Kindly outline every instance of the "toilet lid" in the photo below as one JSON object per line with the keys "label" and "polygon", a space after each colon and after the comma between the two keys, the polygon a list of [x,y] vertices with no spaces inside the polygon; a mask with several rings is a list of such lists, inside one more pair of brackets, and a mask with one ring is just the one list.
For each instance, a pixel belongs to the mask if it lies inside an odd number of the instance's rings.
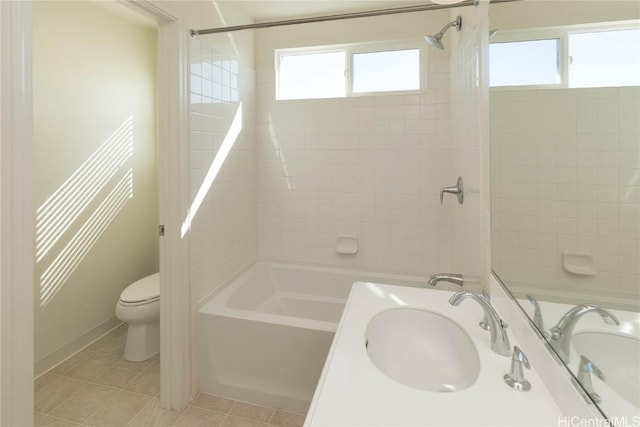
{"label": "toilet lid", "polygon": [[121,293],[120,300],[126,303],[135,303],[150,302],[159,298],[160,293],[159,284],[159,273],[155,273],[139,280],[130,285]]}

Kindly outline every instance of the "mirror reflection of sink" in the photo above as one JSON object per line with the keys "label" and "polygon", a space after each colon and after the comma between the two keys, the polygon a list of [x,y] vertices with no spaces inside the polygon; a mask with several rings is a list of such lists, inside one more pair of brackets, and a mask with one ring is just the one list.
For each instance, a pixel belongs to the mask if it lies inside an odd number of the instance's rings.
{"label": "mirror reflection of sink", "polygon": [[380,371],[390,378],[409,387],[436,392],[450,392],[462,390],[472,385],[478,377],[480,372],[479,358],[476,347],[467,334],[457,323],[447,317],[430,311],[408,308],[398,308],[379,313],[371,319],[366,330],[366,345],[369,358]]}
{"label": "mirror reflection of sink", "polygon": [[622,397],[637,407],[640,407],[640,339],[624,335],[602,332],[588,331],[573,333],[572,344],[577,353],[589,358],[605,375],[608,386]]}

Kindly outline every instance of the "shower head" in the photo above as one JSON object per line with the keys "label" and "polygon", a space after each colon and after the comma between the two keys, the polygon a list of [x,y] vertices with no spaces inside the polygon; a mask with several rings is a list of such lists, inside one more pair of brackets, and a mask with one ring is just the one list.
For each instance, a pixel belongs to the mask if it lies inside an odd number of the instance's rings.
{"label": "shower head", "polygon": [[457,16],[455,20],[449,23],[438,33],[432,36],[430,35],[425,35],[424,38],[426,42],[435,47],[441,50],[444,50],[444,46],[442,42],[442,38],[446,32],[450,27],[455,27],[457,31],[460,31],[462,22],[461,21],[461,16]]}

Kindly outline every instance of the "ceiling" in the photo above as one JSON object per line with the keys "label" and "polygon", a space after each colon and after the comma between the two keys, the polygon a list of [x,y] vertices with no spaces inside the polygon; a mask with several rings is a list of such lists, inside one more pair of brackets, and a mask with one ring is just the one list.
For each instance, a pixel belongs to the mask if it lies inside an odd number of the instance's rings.
{"label": "ceiling", "polygon": [[266,21],[299,17],[316,16],[349,12],[355,12],[399,7],[412,6],[432,3],[428,0],[335,0],[329,1],[313,0],[219,0],[218,3],[231,3],[240,8],[249,16],[253,18],[257,21]]}

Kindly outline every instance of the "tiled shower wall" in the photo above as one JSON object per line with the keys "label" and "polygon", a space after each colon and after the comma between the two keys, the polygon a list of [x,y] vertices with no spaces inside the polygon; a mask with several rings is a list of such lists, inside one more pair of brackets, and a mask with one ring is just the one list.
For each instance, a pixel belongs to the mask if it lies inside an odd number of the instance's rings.
{"label": "tiled shower wall", "polygon": [[[452,10],[451,20],[460,14],[463,22],[461,31],[454,33],[451,43],[451,68],[452,160],[451,170],[452,174],[450,185],[455,185],[456,176],[463,177],[465,188],[465,197],[462,205],[458,204],[453,195],[447,195],[452,203],[452,250],[455,255],[452,261],[452,271],[460,272],[471,281],[479,281],[483,270],[483,251],[489,251],[488,240],[483,239],[483,192],[487,190],[482,174],[483,162],[483,143],[488,145],[488,140],[482,132],[482,118],[486,111],[481,85],[481,35],[486,22],[487,6],[484,2],[478,7],[470,7]],[[482,247],[483,241],[487,242],[487,247]]]}
{"label": "tiled shower wall", "polygon": [[190,234],[191,300],[195,304],[242,269],[253,263],[257,258],[255,149],[254,112],[255,72],[235,58],[218,51],[215,47],[215,37],[190,39],[191,62],[190,67],[190,180],[192,221]]}
{"label": "tiled shower wall", "polygon": [[[450,227],[450,202],[440,206],[438,190],[456,179],[449,171],[451,155],[449,100],[449,59],[444,57],[427,60],[427,92],[417,95],[395,96],[374,96],[354,98],[315,100],[275,101],[273,62],[259,63],[257,127],[259,248],[260,259],[314,263],[372,270],[422,274],[449,270],[451,264]],[[341,235],[357,236],[360,248],[356,255],[336,254],[336,238]]]}
{"label": "tiled shower wall", "polygon": [[[570,301],[589,299],[623,303],[625,299],[637,300],[640,293],[640,116],[640,88],[636,87],[541,90],[496,90],[491,93],[492,172],[494,267],[503,280],[523,292],[530,288],[556,296],[565,296]],[[564,251],[593,255],[594,275],[569,274],[563,267]]]}

